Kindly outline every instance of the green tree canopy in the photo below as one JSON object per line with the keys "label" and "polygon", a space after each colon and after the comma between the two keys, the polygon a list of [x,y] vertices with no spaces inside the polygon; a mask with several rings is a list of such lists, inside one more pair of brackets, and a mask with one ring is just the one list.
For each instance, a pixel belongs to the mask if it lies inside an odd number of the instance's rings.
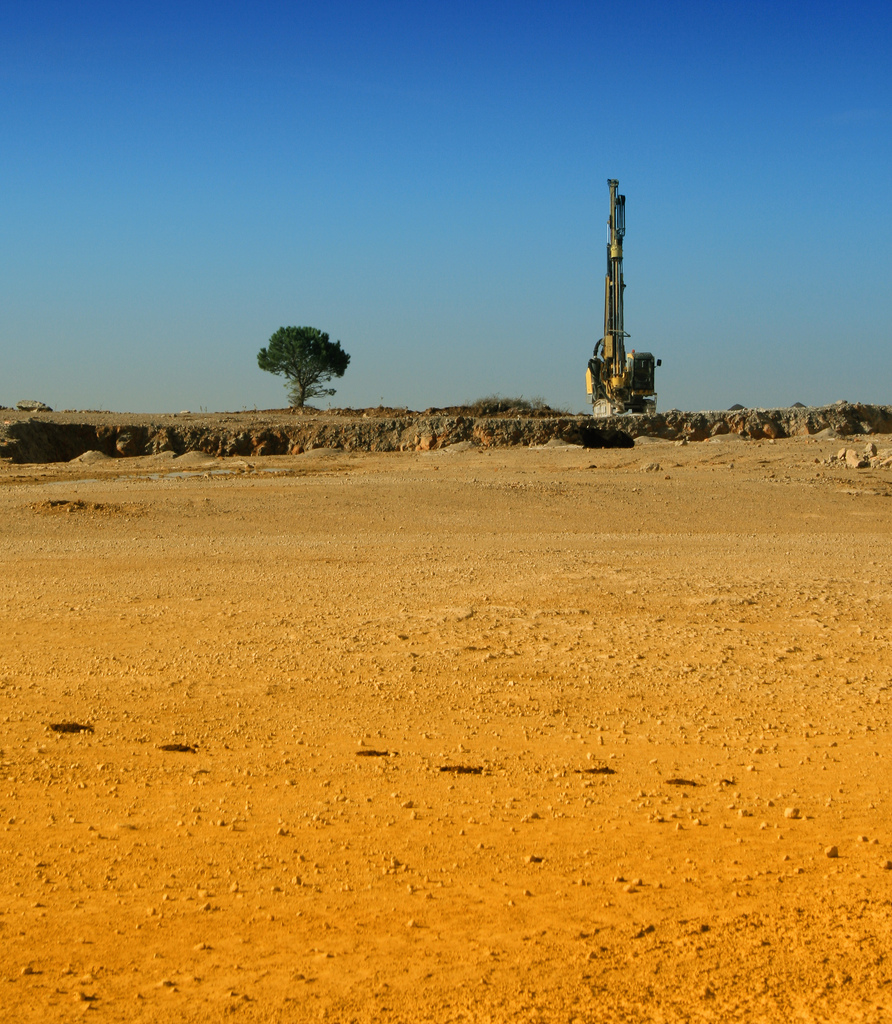
{"label": "green tree canopy", "polygon": [[312,327],[280,327],[270,338],[268,345],[260,350],[257,357],[259,368],[286,377],[290,404],[294,407],[303,407],[309,398],[334,395],[336,389],[324,387],[332,377],[343,377],[351,358],[341,347],[340,341],[331,344],[328,334]]}

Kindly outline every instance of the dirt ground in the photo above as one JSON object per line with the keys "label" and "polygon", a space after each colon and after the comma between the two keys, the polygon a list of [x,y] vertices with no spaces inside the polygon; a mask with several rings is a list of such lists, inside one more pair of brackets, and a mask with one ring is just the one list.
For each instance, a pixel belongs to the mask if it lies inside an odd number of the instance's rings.
{"label": "dirt ground", "polygon": [[167,456],[0,468],[0,1019],[11,1021],[253,1021],[434,1022],[887,1021],[892,1010],[892,806],[888,793],[892,550],[892,471],[825,464],[839,440],[732,441],[684,445],[640,440],[632,450],[588,451],[575,447],[373,455],[318,451],[294,457],[215,460]]}

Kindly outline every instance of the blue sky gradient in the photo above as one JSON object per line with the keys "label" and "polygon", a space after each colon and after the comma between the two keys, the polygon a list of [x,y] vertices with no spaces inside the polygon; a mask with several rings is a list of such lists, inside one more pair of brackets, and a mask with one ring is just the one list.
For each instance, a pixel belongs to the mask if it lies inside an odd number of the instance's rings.
{"label": "blue sky gradient", "polygon": [[36,2],[0,5],[0,404],[37,397],[56,407],[159,411],[277,407],[286,402],[283,383],[256,367],[256,352],[282,324],[314,325],[340,340],[353,359],[332,404],[445,406],[495,392],[536,396],[575,411],[585,408],[584,369],[601,327],[609,176],[627,196],[626,319],[631,345],[663,358],[658,384],[661,409],[852,401],[892,402],[892,8],[886,3],[467,3],[106,3]]}

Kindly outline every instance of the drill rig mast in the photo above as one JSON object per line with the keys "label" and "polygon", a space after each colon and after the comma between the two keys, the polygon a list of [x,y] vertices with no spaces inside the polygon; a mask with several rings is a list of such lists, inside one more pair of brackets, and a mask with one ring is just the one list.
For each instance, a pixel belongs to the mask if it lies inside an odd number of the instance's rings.
{"label": "drill rig mast", "polygon": [[622,244],[625,232],[625,196],[617,194],[618,180],[609,178],[610,214],[608,222],[607,267],[605,286],[604,334],[596,345],[586,373],[587,392],[594,416],[609,416],[624,413],[652,413],[656,411],[656,394],[654,390],[655,366],[662,362],[646,352],[626,354],[623,312],[623,261]]}

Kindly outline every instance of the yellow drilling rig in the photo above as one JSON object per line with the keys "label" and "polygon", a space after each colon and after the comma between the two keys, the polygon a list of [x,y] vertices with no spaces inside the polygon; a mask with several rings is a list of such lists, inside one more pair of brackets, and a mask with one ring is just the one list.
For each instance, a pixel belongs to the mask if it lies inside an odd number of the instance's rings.
{"label": "yellow drilling rig", "polygon": [[650,414],[656,411],[656,394],[654,389],[655,367],[662,364],[648,352],[625,351],[625,339],[631,336],[624,331],[623,310],[623,261],[622,244],[625,231],[625,196],[617,194],[618,180],[609,178],[610,202],[609,231],[607,247],[607,270],[605,287],[604,335],[596,344],[586,372],[587,392],[594,416],[601,417],[626,413]]}

